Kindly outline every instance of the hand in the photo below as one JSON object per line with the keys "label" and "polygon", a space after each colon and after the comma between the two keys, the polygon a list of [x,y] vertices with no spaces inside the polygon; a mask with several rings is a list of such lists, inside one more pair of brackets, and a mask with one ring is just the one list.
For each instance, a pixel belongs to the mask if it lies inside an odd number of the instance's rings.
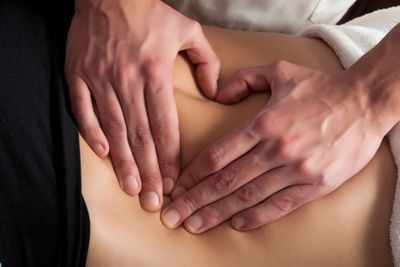
{"label": "hand", "polygon": [[[122,0],[76,0],[76,10],[68,36],[65,72],[69,88],[73,111],[81,133],[92,149],[101,157],[105,157],[110,149],[112,161],[121,187],[129,194],[134,195],[140,193],[142,206],[150,211],[158,210],[161,206],[163,181],[165,193],[170,193],[179,174],[179,140],[178,119],[174,100],[172,84],[172,67],[178,51],[185,51],[192,63],[196,65],[196,76],[205,95],[214,98],[216,91],[216,83],[219,73],[219,61],[205,37],[199,24],[183,16],[159,0],[142,1]],[[99,120],[93,108],[97,108]]]}
{"label": "hand", "polygon": [[188,231],[195,233],[203,232],[231,218],[231,225],[238,230],[250,230],[261,226],[279,218],[308,202],[331,192],[355,174],[369,162],[377,150],[384,136],[389,129],[374,121],[375,114],[371,111],[368,95],[361,80],[349,71],[329,74],[281,61],[272,65],[241,71],[218,93],[216,100],[225,103],[237,102],[254,91],[271,90],[272,95],[269,101],[257,115],[199,154],[181,175],[172,194],[174,200],[162,211],[162,220],[167,227],[174,228],[183,223]]}

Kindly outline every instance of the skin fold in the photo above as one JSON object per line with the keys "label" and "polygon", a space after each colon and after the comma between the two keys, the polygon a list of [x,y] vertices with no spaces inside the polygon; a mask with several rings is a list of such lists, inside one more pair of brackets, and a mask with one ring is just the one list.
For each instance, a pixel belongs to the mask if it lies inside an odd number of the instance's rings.
{"label": "skin fold", "polygon": [[[396,176],[396,169],[388,144],[385,139],[372,161],[361,171],[333,193],[310,203],[271,224],[249,232],[240,232],[231,228],[227,222],[201,235],[192,235],[182,228],[175,230],[168,229],[160,222],[160,212],[148,213],[140,207],[139,197],[130,197],[120,189],[110,158],[100,159],[81,137],[82,191],[89,211],[91,232],[87,266],[244,266],[392,266],[389,238],[389,227]],[[255,94],[235,105],[222,105],[206,99],[199,91],[193,76],[193,71],[184,57],[178,56],[175,62],[173,75],[175,99],[180,123],[181,165],[185,166],[205,147],[256,114],[269,98],[267,93]],[[326,71],[340,71],[342,67],[336,56],[322,41],[293,37],[281,34],[240,32],[213,28],[204,28],[204,32],[221,60],[221,75],[218,86],[223,85],[231,75],[240,69],[263,65],[281,59],[294,63]]]}

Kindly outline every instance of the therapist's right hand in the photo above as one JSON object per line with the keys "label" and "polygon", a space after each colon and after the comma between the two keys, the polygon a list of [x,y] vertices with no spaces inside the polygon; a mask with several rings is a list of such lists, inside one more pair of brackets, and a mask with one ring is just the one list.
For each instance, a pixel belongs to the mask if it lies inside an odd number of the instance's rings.
{"label": "therapist's right hand", "polygon": [[75,0],[75,14],[72,20],[68,35],[65,72],[70,94],[72,109],[81,133],[89,145],[99,156],[104,157],[110,152],[114,168],[121,187],[130,195],[140,194],[141,206],[150,211],[156,211],[162,206],[163,184],[165,194],[170,192],[179,174],[179,138],[178,119],[172,87],[172,69],[175,57],[179,51],[185,51],[189,59],[196,66],[196,77],[199,85],[205,95],[211,98],[215,96],[220,63],[205,37],[199,24],[185,17],[159,0]]}

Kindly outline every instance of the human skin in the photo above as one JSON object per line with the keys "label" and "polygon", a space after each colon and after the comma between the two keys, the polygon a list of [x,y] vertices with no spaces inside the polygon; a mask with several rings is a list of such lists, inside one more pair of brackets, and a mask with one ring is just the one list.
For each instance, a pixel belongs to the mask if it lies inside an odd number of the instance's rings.
{"label": "human skin", "polygon": [[[141,209],[138,198],[126,195],[119,188],[110,159],[100,159],[81,138],[82,180],[83,195],[89,211],[91,231],[87,266],[177,266],[228,266],[388,266],[392,265],[389,237],[389,227],[396,175],[396,168],[387,142],[383,141],[372,161],[360,172],[333,193],[310,203],[277,221],[253,231],[243,232],[233,230],[227,222],[199,235],[193,235],[182,228],[174,230],[167,229],[160,221],[160,213],[148,213]],[[207,100],[199,91],[193,78],[190,66],[182,57],[178,57],[174,66],[174,93],[180,121],[181,141],[181,165],[185,166],[205,147],[259,112],[270,96],[266,92],[255,94],[235,105],[223,105]],[[276,34],[239,32],[209,28],[204,31],[222,62],[221,84],[225,83],[230,75],[240,69],[256,66],[282,58],[294,63],[328,71],[341,71],[341,66],[333,52],[321,41]]]}
{"label": "human skin", "polygon": [[[233,130],[213,144],[203,150],[183,172],[172,195],[175,200],[163,210],[163,222],[172,229],[183,223],[188,230],[195,233],[203,232],[228,219],[232,220],[232,226],[239,230],[250,230],[271,222],[291,212],[302,205],[327,194],[335,190],[367,164],[376,152],[384,137],[400,119],[400,75],[398,71],[400,30],[400,24],[391,30],[381,42],[346,71],[333,73],[300,66],[283,61],[272,64],[241,71],[230,80],[218,94],[216,99],[224,103],[233,103],[246,97],[253,91],[262,91],[271,90],[271,97],[262,110],[240,127]],[[241,191],[251,191],[254,196],[245,203],[240,201]]]}
{"label": "human skin", "polygon": [[[163,191],[169,193],[179,174],[179,132],[178,118],[174,100],[171,76],[174,59],[179,51],[185,51],[191,61],[196,67],[196,76],[203,92],[211,97],[215,96],[216,82],[219,72],[219,61],[202,32],[201,26],[196,22],[185,17],[159,0],[75,0],[75,9],[68,35],[65,70],[73,112],[82,135],[96,153],[102,157],[110,153],[121,188],[127,193],[133,195],[140,193],[142,206],[150,212],[161,208]],[[96,107],[99,112],[95,114]]]}

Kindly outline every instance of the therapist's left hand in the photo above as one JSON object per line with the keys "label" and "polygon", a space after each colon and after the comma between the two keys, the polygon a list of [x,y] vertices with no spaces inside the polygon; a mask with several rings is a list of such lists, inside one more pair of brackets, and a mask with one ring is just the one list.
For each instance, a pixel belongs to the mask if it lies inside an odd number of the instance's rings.
{"label": "therapist's left hand", "polygon": [[272,90],[271,98],[261,111],[254,117],[200,153],[184,171],[177,183],[173,195],[174,200],[162,211],[162,221],[167,227],[175,228],[184,223],[187,230],[193,233],[201,233],[229,219],[234,228],[240,230],[250,230],[276,220],[308,202],[331,192],[355,174],[372,159],[390,126],[382,122],[376,123],[379,107],[370,103],[369,94],[362,78],[350,70],[340,73],[330,74],[283,62],[239,72],[221,91],[217,97],[218,101],[228,103],[237,102],[245,97],[252,91]]}

